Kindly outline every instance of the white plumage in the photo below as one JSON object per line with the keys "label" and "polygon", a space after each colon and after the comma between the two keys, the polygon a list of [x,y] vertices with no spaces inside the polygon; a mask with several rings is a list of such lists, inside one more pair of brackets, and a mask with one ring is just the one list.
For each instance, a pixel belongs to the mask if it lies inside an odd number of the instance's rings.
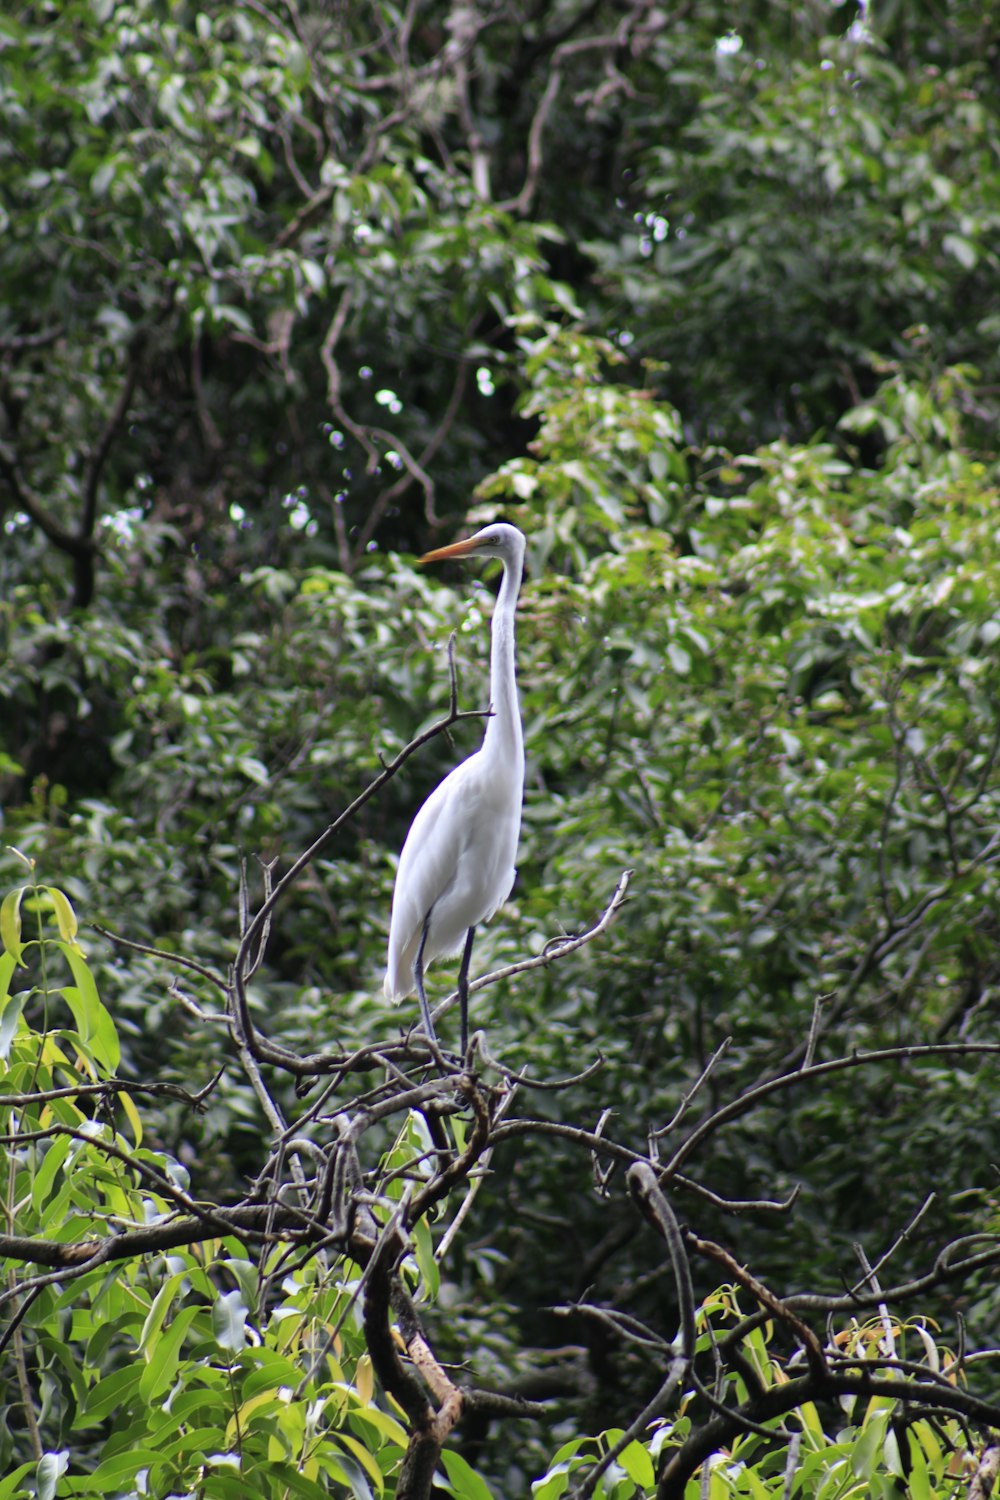
{"label": "white plumage", "polygon": [[403,846],[394,889],[384,990],[387,998],[395,1003],[417,990],[426,1034],[435,1037],[423,984],[423,971],[437,957],[465,946],[459,978],[462,1056],[467,1050],[468,970],[475,927],[490,918],[509,894],[514,881],[524,779],[524,753],[515,675],[514,617],[521,578],[525,542],[520,530],[506,523],[494,523],[467,540],[426,554],[421,563],[460,557],[498,557],[505,567],[491,625],[490,716],[481,748],[452,771],[429,796],[416,815]]}

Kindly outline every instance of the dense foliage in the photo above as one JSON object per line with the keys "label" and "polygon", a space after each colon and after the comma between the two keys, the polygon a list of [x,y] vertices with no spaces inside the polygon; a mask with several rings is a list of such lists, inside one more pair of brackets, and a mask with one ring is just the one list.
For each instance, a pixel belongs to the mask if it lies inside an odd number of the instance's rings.
{"label": "dense foliage", "polygon": [[[448,641],[455,630],[460,707],[484,710],[490,586],[420,571],[413,554],[502,515],[526,531],[518,665],[529,761],[518,886],[476,944],[479,974],[590,927],[633,871],[628,901],[595,941],[481,991],[473,999],[491,1056],[537,1080],[586,1075],[517,1107],[540,1127],[490,1138],[488,1172],[437,1267],[432,1249],[459,1211],[455,1194],[414,1228],[412,1288],[440,1358],[472,1364],[476,1382],[551,1403],[515,1428],[484,1407],[444,1446],[454,1493],[549,1497],[616,1442],[665,1378],[602,1308],[657,1330],[667,1362],[679,1314],[662,1244],[630,1207],[618,1176],[594,1192],[585,1140],[595,1130],[629,1153],[658,1152],[676,1214],[780,1293],[836,1297],[894,1246],[882,1283],[902,1287],[965,1246],[900,1314],[907,1358],[996,1392],[994,1037],[1000,983],[997,31],[982,6],[23,4],[0,17],[0,852],[7,1235],[65,1243],[159,1222],[190,1202],[231,1206],[260,1178],[263,1094],[286,1119],[303,1119],[294,1070],[270,1067],[259,1090],[223,1018],[222,988],[241,937],[242,887],[253,911],[274,879],[449,702]],[[1,1495],[394,1493],[408,1434],[404,1414],[379,1390],[352,1295],[361,1265],[219,1234],[58,1282],[18,1300],[23,1261],[7,1240]],[[249,1010],[263,1037],[297,1054],[393,1045],[411,1017],[380,997],[394,858],[416,805],[457,756],[477,743],[477,722],[414,753],[323,847],[275,910]],[[888,1493],[904,1473],[914,1495],[959,1480],[975,1442],[957,1426],[898,1423],[890,1397],[803,1406],[799,1494]],[[605,1492],[663,1489],[669,1453],[706,1428],[712,1406],[689,1386],[629,1438]],[[711,1493],[792,1493],[780,1451],[751,1426],[718,1439]],[[785,1384],[798,1356],[781,1317],[747,1330],[721,1388],[736,1403]],[[754,1304],[719,1266],[694,1260],[700,1358]],[[363,1168],[373,1185],[430,1151],[422,1115],[381,1120]],[[831,1331],[846,1354],[902,1348],[872,1308]],[[728,1103],[814,1062],[827,1071],[713,1118]],[[376,1085],[376,1065],[339,1079],[338,1109]],[[73,1080],[101,1087],[60,1101],[17,1102]]]}

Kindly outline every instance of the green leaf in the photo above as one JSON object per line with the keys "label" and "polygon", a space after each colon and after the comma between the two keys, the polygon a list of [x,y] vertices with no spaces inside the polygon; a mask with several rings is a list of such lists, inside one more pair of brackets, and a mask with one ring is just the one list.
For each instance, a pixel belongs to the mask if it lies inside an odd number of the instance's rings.
{"label": "green leaf", "polygon": [[349,1419],[356,1430],[359,1426],[370,1427],[382,1441],[388,1441],[405,1450],[407,1442],[407,1435],[397,1419],[387,1412],[382,1411],[373,1405],[362,1409],[351,1411]]}
{"label": "green leaf", "polygon": [[437,1297],[440,1286],[440,1269],[434,1255],[434,1245],[430,1228],[425,1219],[421,1219],[411,1228],[415,1256],[427,1296],[433,1301]]}
{"label": "green leaf", "polygon": [[237,762],[237,767],[242,774],[257,785],[266,785],[269,780],[269,774],[266,765],[257,757],[246,755],[240,757]]}
{"label": "green leaf", "polygon": [[90,1391],[74,1423],[74,1427],[83,1428],[96,1425],[112,1413],[124,1410],[133,1388],[137,1389],[143,1368],[140,1362],[132,1362],[123,1368],[116,1370],[95,1384]]}
{"label": "green leaf", "polygon": [[656,1481],[655,1469],[647,1449],[639,1441],[633,1441],[620,1454],[617,1461],[640,1487],[648,1489],[654,1488]]}
{"label": "green leaf", "polygon": [[68,1135],[59,1135],[51,1141],[38,1169],[32,1187],[32,1204],[36,1213],[40,1214],[52,1188],[57,1174],[61,1169],[74,1143],[73,1138]]}
{"label": "green leaf", "polygon": [[[86,1479],[78,1482],[80,1486],[79,1493],[86,1494],[94,1490],[98,1493],[118,1492],[132,1488],[132,1483],[141,1471],[163,1461],[163,1454],[156,1449],[131,1447],[126,1450],[116,1454],[103,1461]],[[74,1492],[76,1486],[71,1483],[70,1493]]]}
{"label": "green leaf", "polygon": [[55,887],[48,886],[40,888],[46,891],[52,903],[60,936],[66,943],[73,943],[78,930],[78,921],[73,907],[63,891]]}
{"label": "green leaf", "polygon": [[74,944],[60,941],[54,944],[65,956],[73,973],[75,985],[65,988],[62,992],[73,1013],[76,1026],[82,1040],[89,1048],[97,1062],[112,1076],[116,1073],[120,1063],[121,1051],[117,1031],[111,1016],[100,1000],[93,975],[82,954]]}
{"label": "green leaf", "polygon": [[571,1463],[562,1461],[554,1464],[540,1480],[532,1482],[532,1494],[533,1500],[560,1500],[568,1487],[571,1468]]}
{"label": "green leaf", "polygon": [[667,655],[675,671],[682,676],[686,676],[690,673],[691,665],[691,658],[690,653],[676,642],[672,641],[667,645]]}
{"label": "green leaf", "polygon": [[21,904],[28,887],[22,886],[8,893],[0,905],[0,939],[7,954],[12,955],[19,966],[24,966],[22,955],[24,946],[21,941],[22,926],[21,917]]}
{"label": "green leaf", "polygon": [[55,1500],[57,1482],[66,1471],[69,1463],[68,1449],[44,1454],[37,1464],[36,1479],[38,1500]]}
{"label": "green leaf", "polygon": [[876,1413],[866,1422],[854,1445],[851,1459],[854,1472],[859,1478],[870,1479],[880,1456],[889,1413],[883,1410]]}
{"label": "green leaf", "polygon": [[237,1353],[246,1347],[247,1341],[246,1327],[247,1321],[247,1308],[243,1300],[242,1292],[238,1288],[220,1296],[212,1308],[213,1333],[219,1347],[233,1353]]}
{"label": "green leaf", "polygon": [[355,1500],[374,1500],[373,1492],[366,1476],[359,1464],[351,1457],[345,1454],[340,1454],[335,1462],[330,1464],[328,1472],[337,1477],[346,1479]]}
{"label": "green leaf", "polygon": [[175,1378],[180,1358],[181,1347],[191,1325],[202,1310],[198,1307],[187,1307],[179,1311],[165,1333],[155,1341],[149,1353],[147,1365],[140,1378],[139,1391],[143,1399],[152,1403],[164,1394]]}
{"label": "green leaf", "polygon": [[380,1494],[385,1485],[382,1472],[375,1458],[366,1446],[360,1441],[344,1431],[340,1431],[335,1434],[335,1440],[338,1444],[347,1449],[350,1456],[350,1462],[355,1463],[361,1467],[374,1482]]}
{"label": "green leaf", "polygon": [[140,1351],[148,1357],[158,1337],[172,1303],[188,1280],[188,1270],[181,1270],[173,1273],[166,1279],[155,1296],[145,1319],[139,1339]]}
{"label": "green leaf", "polygon": [[9,995],[11,982],[18,960],[13,953],[6,951],[0,954],[0,1013]]}
{"label": "green leaf", "polygon": [[29,1461],[14,1470],[0,1481],[0,1500],[20,1500],[31,1493],[29,1487],[22,1485],[21,1481],[36,1468],[34,1461]]}
{"label": "green leaf", "polygon": [[141,1145],[143,1137],[143,1130],[142,1119],[130,1094],[122,1090],[118,1095],[118,1101],[125,1114],[131,1128],[134,1142],[137,1148]]}
{"label": "green leaf", "polygon": [[953,233],[944,236],[942,242],[942,248],[950,255],[967,271],[974,269],[978,260],[978,253],[974,244],[963,236]]}
{"label": "green leaf", "polygon": [[[0,1059],[8,1060],[23,1008],[30,992],[26,991],[7,1000],[0,1011]],[[9,961],[13,963],[13,955],[5,954],[0,959],[0,966]]]}
{"label": "green leaf", "polygon": [[[268,1466],[269,1476],[273,1481],[275,1486],[279,1485],[290,1494],[300,1496],[304,1500],[328,1500],[329,1489],[307,1478],[289,1464],[275,1463]],[[351,1484],[349,1477],[339,1463],[331,1460],[328,1464],[324,1464],[325,1471],[339,1483],[350,1489]],[[243,1500],[242,1494],[237,1491],[234,1495],[234,1500]],[[268,1494],[275,1493],[270,1488]]]}
{"label": "green leaf", "polygon": [[457,1452],[445,1449],[441,1455],[441,1460],[449,1479],[453,1493],[457,1500],[494,1500],[493,1493],[484,1481]]}

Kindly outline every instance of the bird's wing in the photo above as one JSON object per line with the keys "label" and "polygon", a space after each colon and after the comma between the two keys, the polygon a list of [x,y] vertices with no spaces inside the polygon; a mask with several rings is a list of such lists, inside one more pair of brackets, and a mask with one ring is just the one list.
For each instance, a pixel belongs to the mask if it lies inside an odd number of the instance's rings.
{"label": "bird's wing", "polygon": [[468,835],[467,819],[463,815],[463,787],[471,775],[468,769],[476,757],[471,757],[451,772],[430,795],[416,814],[401,851],[393,895],[385,989],[387,999],[397,1002],[414,991],[412,970],[426,917],[453,879]]}

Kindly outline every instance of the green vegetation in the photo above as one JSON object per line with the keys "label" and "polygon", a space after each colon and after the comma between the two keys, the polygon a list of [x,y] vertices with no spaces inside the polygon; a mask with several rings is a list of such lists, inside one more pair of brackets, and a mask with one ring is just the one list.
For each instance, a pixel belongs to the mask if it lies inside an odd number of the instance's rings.
{"label": "green vegetation", "polygon": [[[1000,1458],[1000,1324],[994,1118],[1000,954],[1000,547],[997,458],[1000,139],[996,30],[982,6],[656,6],[647,2],[188,5],[74,0],[12,7],[0,20],[0,1078],[7,1159],[0,1252],[0,1497],[180,1496],[590,1496],[965,1496]],[[491,592],[466,573],[429,577],[413,557],[499,516],[528,536],[517,645],[528,771],[517,887],[475,948],[475,974],[516,969],[472,994],[482,1040],[459,1096],[380,992],[395,857],[419,801],[482,733]],[[451,988],[444,964],[431,971],[432,1003]],[[449,710],[451,635],[461,715]]]}

